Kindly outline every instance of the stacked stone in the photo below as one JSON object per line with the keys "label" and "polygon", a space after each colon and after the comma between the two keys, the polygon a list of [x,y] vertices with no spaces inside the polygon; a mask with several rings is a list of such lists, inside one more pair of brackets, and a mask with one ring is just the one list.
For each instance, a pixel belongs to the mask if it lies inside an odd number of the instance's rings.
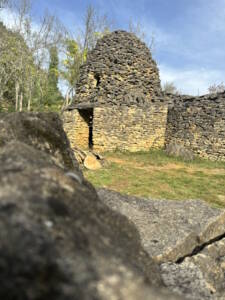
{"label": "stacked stone", "polygon": [[117,149],[128,151],[147,151],[151,148],[164,148],[167,117],[167,105],[152,104],[148,109],[141,107],[135,107],[121,106],[118,110],[118,106],[99,107],[94,109],[94,130],[93,134],[94,142],[94,150],[99,152],[106,151],[113,151]]}
{"label": "stacked stone", "polygon": [[77,90],[76,97],[72,106],[82,103],[95,103],[96,105],[104,103],[119,105],[126,104],[124,105],[134,104],[132,105],[142,106],[151,102],[162,101],[160,97],[161,93],[160,81],[159,76],[159,72],[156,64],[152,57],[150,52],[146,45],[137,38],[134,34],[123,31],[115,31],[99,40],[95,48],[90,54],[86,63],[82,66],[81,71],[80,79],[77,85]]}
{"label": "stacked stone", "polygon": [[166,137],[166,143],[175,142],[184,146],[190,149],[195,153],[205,158],[225,160],[225,92],[221,93],[215,94],[210,94],[198,97],[177,95],[170,96],[172,100],[170,103],[170,107],[168,114]]}

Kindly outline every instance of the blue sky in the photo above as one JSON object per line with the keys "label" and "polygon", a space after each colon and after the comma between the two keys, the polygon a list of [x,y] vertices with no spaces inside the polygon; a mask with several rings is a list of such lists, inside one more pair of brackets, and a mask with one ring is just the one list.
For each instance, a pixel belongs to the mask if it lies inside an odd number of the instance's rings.
{"label": "blue sky", "polygon": [[207,92],[208,86],[215,83],[218,84],[225,81],[225,0],[135,0],[96,0],[92,1],[84,0],[34,0],[34,15],[41,15],[46,8],[52,13],[55,13],[68,28],[72,31],[76,31],[81,24],[83,14],[88,4],[92,4],[101,14],[107,14],[109,18],[113,21],[115,29],[127,29],[130,19],[136,22],[140,22],[149,39],[154,35],[155,39],[155,44],[153,55],[158,64],[162,83],[166,81],[173,82],[182,93],[191,94],[203,94]]}

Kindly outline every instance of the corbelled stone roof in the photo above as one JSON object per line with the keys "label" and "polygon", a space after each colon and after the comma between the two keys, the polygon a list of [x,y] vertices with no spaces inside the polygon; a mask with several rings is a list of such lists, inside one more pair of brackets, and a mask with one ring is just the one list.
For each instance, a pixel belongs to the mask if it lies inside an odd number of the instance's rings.
{"label": "corbelled stone roof", "polygon": [[99,104],[103,103],[122,104],[120,103],[142,105],[150,102],[161,93],[159,74],[157,66],[147,46],[137,38],[134,34],[123,31],[115,31],[105,36],[97,42],[96,46],[89,55],[87,61],[81,68],[81,72],[80,79],[77,85],[76,95],[72,107],[82,103],[90,103]]}

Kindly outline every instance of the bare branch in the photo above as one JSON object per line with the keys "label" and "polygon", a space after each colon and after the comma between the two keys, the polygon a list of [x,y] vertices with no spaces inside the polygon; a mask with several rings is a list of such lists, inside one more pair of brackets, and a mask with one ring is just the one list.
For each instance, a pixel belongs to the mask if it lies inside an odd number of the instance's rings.
{"label": "bare branch", "polygon": [[8,3],[9,5],[9,0],[0,0],[0,9],[7,7]]}
{"label": "bare branch", "polygon": [[89,5],[87,8],[83,18],[83,28],[81,31],[81,36],[77,39],[81,41],[80,42],[82,51],[87,50],[85,51],[89,51],[92,50],[95,46],[98,39],[111,30],[113,25],[112,23],[113,22],[108,19],[107,15],[100,15],[94,7],[95,6]]}
{"label": "bare branch", "polygon": [[219,83],[221,84],[214,84],[210,86],[209,87],[208,89],[209,93],[221,93],[225,91],[225,86],[223,82]]}
{"label": "bare branch", "polygon": [[180,94],[173,82],[165,82],[162,89],[163,89],[164,92],[170,94],[176,94],[176,95]]}
{"label": "bare branch", "polygon": [[153,31],[151,34],[150,39],[147,35],[143,25],[140,21],[137,21],[135,24],[130,18],[129,26],[128,27],[130,32],[134,34],[143,42],[144,42],[151,51],[152,52],[153,52],[155,44],[155,37]]}

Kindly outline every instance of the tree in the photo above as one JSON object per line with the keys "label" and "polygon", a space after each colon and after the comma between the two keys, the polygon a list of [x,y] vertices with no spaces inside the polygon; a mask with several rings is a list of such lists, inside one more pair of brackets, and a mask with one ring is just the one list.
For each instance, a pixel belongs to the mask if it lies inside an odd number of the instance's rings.
{"label": "tree", "polygon": [[154,49],[155,41],[155,37],[153,33],[151,35],[150,39],[148,38],[145,30],[143,24],[139,21],[138,20],[135,24],[130,18],[128,29],[130,30],[128,31],[132,33],[148,46],[148,47],[152,52]]}
{"label": "tree", "polygon": [[49,49],[56,46],[60,49],[63,45],[64,38],[66,35],[66,30],[56,17],[47,13],[42,17],[38,26],[34,23],[31,12],[32,4],[30,0],[10,0],[11,4],[11,8],[15,12],[14,17],[14,23],[11,28],[11,35],[7,33],[4,38],[0,34],[0,61],[4,59],[4,64],[1,64],[1,74],[5,73],[4,82],[1,79],[0,88],[4,85],[4,88],[1,89],[0,96],[8,91],[9,84],[11,89],[10,94],[14,91],[15,110],[22,110],[26,107],[27,110],[31,110],[33,106],[42,105],[44,96],[47,90],[46,85],[47,72],[44,70],[49,62]]}
{"label": "tree", "polygon": [[[7,95],[7,101],[13,98],[12,90],[13,92],[14,88],[19,93],[18,86],[22,79],[25,74],[25,70],[29,62],[30,65],[31,56],[27,47],[23,40],[19,35],[8,30],[0,23],[0,83],[0,99],[4,102],[4,96]],[[16,108],[18,108],[18,101],[19,95],[17,94],[15,98],[17,99],[16,104]],[[25,56],[27,64],[21,64],[21,60],[22,62]]]}
{"label": "tree", "polygon": [[48,84],[46,97],[45,101],[45,105],[50,106],[57,106],[62,99],[62,97],[59,91],[58,85],[59,75],[59,65],[58,52],[56,47],[54,46],[55,47],[51,47],[49,51],[50,55],[50,60],[48,72]]}
{"label": "tree", "polygon": [[0,0],[0,9],[4,8],[8,5],[9,1],[10,0]]}
{"label": "tree", "polygon": [[87,53],[94,48],[96,44],[98,39],[102,37],[106,34],[110,32],[112,27],[112,23],[108,18],[106,14],[103,15],[99,14],[97,10],[92,5],[88,5],[85,13],[83,19],[83,29],[81,29],[81,34],[80,38],[76,39],[79,41],[80,39],[80,47],[82,51],[83,52],[87,51]]}
{"label": "tree", "polygon": [[174,94],[179,94],[179,92],[175,86],[173,82],[165,82],[163,86],[163,88],[162,88],[165,93]]}
{"label": "tree", "polygon": [[57,49],[56,47],[52,47],[50,50],[50,61],[48,75],[48,82],[51,87],[56,91],[58,91],[58,83],[59,73],[58,68],[59,62]]}
{"label": "tree", "polygon": [[65,58],[63,61],[63,69],[61,72],[62,77],[67,83],[68,89],[67,87],[66,97],[65,101],[62,107],[62,109],[69,105],[71,97],[75,92],[75,87],[80,75],[80,68],[82,64],[87,60],[88,54],[95,46],[98,40],[111,31],[112,26],[112,22],[108,19],[107,15],[103,15],[99,14],[97,10],[91,5],[89,5],[86,10],[83,19],[83,25],[79,35],[75,37],[72,36],[65,41],[65,46],[66,50],[65,54]]}
{"label": "tree", "polygon": [[67,82],[67,86],[68,86],[66,94],[65,101],[63,105],[62,110],[70,104],[71,96],[73,96],[75,92],[75,87],[80,75],[80,67],[82,63],[86,61],[86,52],[82,53],[81,49],[80,49],[78,44],[75,40],[71,39],[67,39],[66,42],[66,56],[64,60],[63,61],[63,70],[61,71],[61,75],[63,79]]}
{"label": "tree", "polygon": [[214,84],[210,86],[209,85],[208,92],[211,93],[218,93],[225,92],[225,86],[223,82],[219,83],[221,84]]}

